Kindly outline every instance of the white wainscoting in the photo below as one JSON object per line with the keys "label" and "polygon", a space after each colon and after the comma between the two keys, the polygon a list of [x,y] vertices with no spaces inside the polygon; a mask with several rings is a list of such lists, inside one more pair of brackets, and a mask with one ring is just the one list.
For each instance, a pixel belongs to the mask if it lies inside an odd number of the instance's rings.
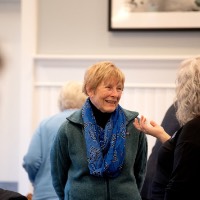
{"label": "white wainscoting", "polygon": [[[40,55],[34,57],[34,80],[33,123],[33,127],[36,127],[41,120],[50,115],[55,114],[58,110],[57,103],[57,99],[60,87],[65,81],[74,80],[82,81],[83,79],[84,73],[87,67],[101,60],[109,60],[115,63],[124,73],[126,77],[125,88],[120,104],[125,108],[136,111],[150,119],[154,119],[160,124],[167,108],[172,104],[174,97],[174,86],[177,68],[179,64],[186,56],[181,56],[177,57],[171,56],[164,56],[160,57],[156,56],[103,56],[60,56]],[[149,151],[149,155],[155,139],[148,135]]]}
{"label": "white wainscoting", "polygon": [[[172,104],[174,97],[175,78],[178,65],[184,59],[191,56],[118,56],[96,55],[78,56],[80,55],[74,56],[37,55],[33,57],[33,64],[29,58],[28,62],[24,62],[24,68],[25,70],[22,82],[22,106],[21,127],[22,131],[20,136],[21,140],[20,147],[20,165],[29,143],[32,135],[39,122],[45,118],[58,112],[57,101],[59,90],[64,82],[70,80],[75,80],[82,81],[86,68],[99,61],[105,60],[109,60],[116,64],[124,73],[126,77],[125,88],[120,104],[125,108],[136,111],[144,115],[149,119],[153,119],[159,123],[161,123],[166,110]],[[26,195],[32,188],[24,170],[20,168],[19,171],[19,192]],[[150,153],[155,141],[154,137],[148,136],[148,156]],[[28,63],[29,68],[26,69]],[[29,135],[24,135],[25,132]]]}

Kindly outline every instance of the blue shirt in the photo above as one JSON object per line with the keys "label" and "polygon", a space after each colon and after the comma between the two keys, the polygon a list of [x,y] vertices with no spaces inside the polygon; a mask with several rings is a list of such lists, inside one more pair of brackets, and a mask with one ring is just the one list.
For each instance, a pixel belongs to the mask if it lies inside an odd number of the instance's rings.
{"label": "blue shirt", "polygon": [[26,155],[24,157],[23,161],[23,166],[26,171],[31,182],[34,190],[33,195],[33,200],[40,200],[44,199],[53,200],[58,200],[58,198],[53,187],[52,182],[51,171],[50,158],[50,154],[51,146],[57,133],[59,128],[69,115],[73,113],[76,109],[69,109],[71,110],[66,110],[48,118],[44,120],[40,123],[33,136]]}

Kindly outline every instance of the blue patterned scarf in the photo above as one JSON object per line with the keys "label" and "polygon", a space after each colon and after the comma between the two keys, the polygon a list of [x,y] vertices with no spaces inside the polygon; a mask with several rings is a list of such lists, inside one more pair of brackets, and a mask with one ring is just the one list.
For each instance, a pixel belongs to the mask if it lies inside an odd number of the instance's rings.
{"label": "blue patterned scarf", "polygon": [[82,111],[82,115],[84,123],[84,132],[86,144],[87,152],[88,166],[91,174],[95,176],[105,177],[114,177],[118,176],[122,168],[125,156],[125,147],[126,125],[126,120],[125,115],[122,109],[119,105],[116,109],[112,114],[104,129],[97,125],[91,106],[88,98],[83,107]]}

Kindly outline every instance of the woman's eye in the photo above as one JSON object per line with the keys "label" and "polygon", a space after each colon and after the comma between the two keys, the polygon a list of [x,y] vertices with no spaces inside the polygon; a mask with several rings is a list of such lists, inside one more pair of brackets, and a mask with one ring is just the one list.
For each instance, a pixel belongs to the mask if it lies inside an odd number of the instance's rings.
{"label": "woman's eye", "polygon": [[116,89],[119,91],[122,91],[122,88],[121,87]]}

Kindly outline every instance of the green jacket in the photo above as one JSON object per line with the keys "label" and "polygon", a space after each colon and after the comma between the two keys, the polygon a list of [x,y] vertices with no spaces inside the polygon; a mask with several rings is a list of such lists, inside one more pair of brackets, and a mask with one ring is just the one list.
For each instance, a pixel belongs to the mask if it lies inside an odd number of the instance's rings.
{"label": "green jacket", "polygon": [[88,165],[86,154],[86,147],[83,129],[83,121],[81,115],[81,110],[79,110],[74,113],[61,125],[51,150],[51,172],[53,181],[53,185],[57,194],[61,200],[141,200],[140,192],[144,179],[146,171],[147,151],[147,139],[144,133],[139,132],[133,125],[133,120],[138,116],[138,112],[129,111],[124,109],[124,111],[127,121],[126,154],[123,168],[120,175],[115,178],[103,178],[90,175]]}

